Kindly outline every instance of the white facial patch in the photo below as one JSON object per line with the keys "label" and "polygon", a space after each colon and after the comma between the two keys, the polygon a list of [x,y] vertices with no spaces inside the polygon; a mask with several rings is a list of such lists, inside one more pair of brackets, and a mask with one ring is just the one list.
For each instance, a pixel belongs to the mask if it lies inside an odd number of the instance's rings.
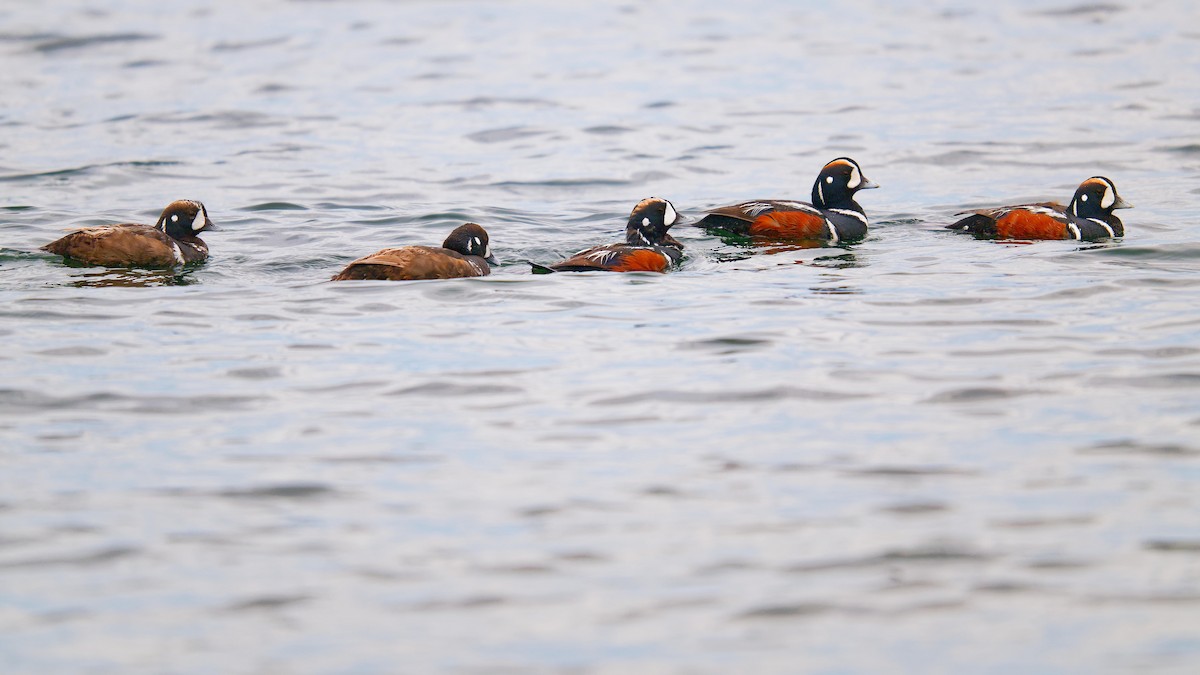
{"label": "white facial patch", "polygon": [[177,214],[173,214],[171,217],[171,221],[174,222],[178,222],[178,216]]}
{"label": "white facial patch", "polygon": [[648,217],[644,217],[642,223],[643,226],[649,226],[651,221]]}
{"label": "white facial patch", "polygon": [[834,178],[831,176],[827,176],[825,181],[827,184],[831,184],[834,182]]}
{"label": "white facial patch", "polygon": [[678,215],[670,202],[666,202],[666,208],[664,216],[664,223],[667,227],[673,225],[677,219]]}
{"label": "white facial patch", "polygon": [[478,250],[482,244],[481,240],[477,237],[472,237],[472,244],[469,250],[474,251]]}
{"label": "white facial patch", "polygon": [[861,175],[858,167],[852,167],[851,174],[848,183],[848,187],[853,190],[859,187],[862,183]]}
{"label": "white facial patch", "polygon": [[194,231],[199,231],[204,227],[206,219],[204,209],[199,209],[192,223],[191,228]]}
{"label": "white facial patch", "polygon": [[1116,200],[1115,192],[1110,185],[1106,187],[1101,203],[1101,207],[1106,209],[1112,207]]}
{"label": "white facial patch", "polygon": [[1084,194],[1080,196],[1080,200],[1083,202],[1084,202],[1088,201],[1088,195],[1086,194]]}

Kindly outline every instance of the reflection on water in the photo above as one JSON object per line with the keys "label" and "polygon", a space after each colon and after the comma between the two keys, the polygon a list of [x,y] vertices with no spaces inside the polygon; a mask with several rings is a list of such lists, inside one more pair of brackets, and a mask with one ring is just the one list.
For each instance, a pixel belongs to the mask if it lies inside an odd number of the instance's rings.
{"label": "reflection on water", "polygon": [[[261,3],[150,8],[143,0],[118,0],[98,9],[80,4],[4,8],[0,247],[0,659],[6,672],[151,671],[413,671],[658,672],[1121,671],[1190,672],[1200,655],[1197,577],[1198,377],[1195,106],[1200,70],[1185,67],[1196,48],[1191,5],[1042,7],[1038,3],[962,8],[875,4],[826,13],[772,0],[729,5],[505,3]],[[530,275],[526,260],[551,260],[621,235],[631,206],[648,195],[670,198],[685,216],[761,194],[808,196],[813,166],[835,155],[854,155],[885,188],[871,193],[869,237],[846,247],[779,244],[678,227],[688,258],[668,275]],[[74,267],[36,250],[68,228],[153,217],[180,194],[202,199],[219,224],[208,263],[180,271]],[[981,242],[940,228],[979,205],[1061,198],[1089,175],[1109,174],[1135,204],[1121,242]],[[348,260],[389,245],[434,244],[465,220],[485,225],[501,264],[489,278],[409,283],[325,284]]]}

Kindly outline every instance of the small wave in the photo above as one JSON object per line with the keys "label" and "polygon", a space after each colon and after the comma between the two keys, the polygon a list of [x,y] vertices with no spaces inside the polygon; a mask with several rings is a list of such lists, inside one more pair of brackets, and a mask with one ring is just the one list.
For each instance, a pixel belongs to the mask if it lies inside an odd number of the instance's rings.
{"label": "small wave", "polygon": [[[801,602],[799,603],[777,604],[765,605],[751,608],[739,614],[736,618],[745,620],[766,619],[791,619],[822,615],[838,611],[847,611],[847,609],[833,604],[813,602]],[[865,611],[859,608],[855,608],[856,613]]]}
{"label": "small wave", "polygon": [[709,392],[661,390],[596,400],[591,405],[604,406],[626,405],[647,402],[661,402],[699,404],[720,403],[748,403],[764,401],[779,401],[791,399],[818,401],[837,401],[864,398],[868,395],[823,390],[805,389],[787,386],[781,386],[766,389],[733,391]]}
{"label": "small wave", "polygon": [[467,139],[480,143],[487,144],[505,142],[546,135],[548,131],[519,126],[505,127],[485,130],[465,135]]}
{"label": "small wave", "polygon": [[1101,385],[1122,387],[1122,386],[1151,389],[1188,389],[1200,387],[1200,373],[1172,373],[1166,374],[1124,377],[1103,377],[1095,378],[1093,382]]}
{"label": "small wave", "polygon": [[954,544],[935,543],[906,549],[895,549],[875,555],[832,560],[800,563],[789,567],[786,571],[793,573],[806,573],[842,569],[888,566],[906,562],[935,564],[942,563],[960,563],[983,562],[991,560],[994,556],[980,551]]}
{"label": "small wave", "polygon": [[296,482],[298,483],[285,483],[223,490],[217,493],[218,496],[232,499],[261,500],[277,499],[300,500],[328,497],[338,494],[335,489],[323,483]]}
{"label": "small wave", "polygon": [[109,44],[154,40],[158,38],[153,35],[138,33],[115,33],[88,36],[72,37],[57,37],[41,42],[33,47],[34,51],[45,53],[49,53]]}
{"label": "small wave", "polygon": [[1163,552],[1180,553],[1200,553],[1200,539],[1155,539],[1144,542],[1143,547],[1148,550]]}
{"label": "small wave", "polygon": [[459,384],[447,382],[431,382],[386,392],[386,396],[424,396],[457,398],[468,396],[488,396],[524,393],[523,389],[514,386],[487,384]]}
{"label": "small wave", "polygon": [[232,603],[223,608],[224,612],[272,611],[288,607],[309,601],[313,598],[306,594],[295,594],[293,595],[263,595]]}
{"label": "small wave", "polygon": [[1127,10],[1124,6],[1112,4],[1094,3],[1085,3],[1062,8],[1037,11],[1030,13],[1036,16],[1067,18],[1094,18],[1118,13]]}
{"label": "small wave", "polygon": [[231,52],[244,51],[288,43],[289,38],[285,36],[269,38],[259,40],[243,41],[239,42],[231,41],[222,41],[215,44],[211,49],[215,52]]}
{"label": "small wave", "polygon": [[1044,390],[1031,390],[1009,389],[994,387],[969,387],[967,388],[955,389],[937,394],[925,400],[926,403],[940,404],[947,403],[968,403],[1005,400],[1034,395],[1051,393]]}
{"label": "small wave", "polygon": [[117,411],[143,413],[177,414],[180,410],[197,411],[231,411],[244,410],[247,405],[266,399],[258,396],[210,395],[188,396],[131,396],[109,392],[101,392],[72,396],[54,396],[28,390],[4,389],[0,391],[0,414],[24,414],[31,411],[52,410],[76,410]]}
{"label": "small wave", "polygon": [[298,204],[287,202],[265,202],[241,208],[237,210],[249,212],[276,211],[307,211],[308,207]]}
{"label": "small wave", "polygon": [[1178,261],[1183,260],[1190,261],[1200,258],[1200,243],[1178,243],[1167,246],[1107,246],[1087,249],[1087,253],[1094,255],[1108,256],[1120,258],[1130,258],[1171,261]]}
{"label": "small wave", "polygon": [[719,355],[725,355],[755,351],[772,346],[775,342],[771,339],[736,336],[730,336],[700,340],[686,341],[679,344],[678,348],[682,350],[691,350],[710,351]]}
{"label": "small wave", "polygon": [[1174,443],[1145,443],[1129,439],[1123,439],[1097,443],[1078,451],[1083,454],[1102,454],[1125,455],[1155,457],[1193,457],[1200,456],[1200,449],[1186,445]]}
{"label": "small wave", "polygon": [[141,160],[84,165],[76,167],[46,171],[4,175],[0,176],[0,182],[13,182],[46,178],[62,178],[87,174],[100,169],[119,167],[149,168],[178,165],[182,163],[177,161]]}
{"label": "small wave", "polygon": [[73,555],[49,556],[0,562],[0,568],[35,568],[71,566],[85,567],[98,565],[141,554],[141,549],[129,546],[112,546],[95,551]]}

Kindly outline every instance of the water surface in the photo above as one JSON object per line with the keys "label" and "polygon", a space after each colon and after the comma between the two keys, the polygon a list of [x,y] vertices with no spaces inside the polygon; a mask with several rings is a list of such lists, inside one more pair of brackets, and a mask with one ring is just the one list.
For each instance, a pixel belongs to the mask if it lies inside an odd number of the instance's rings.
{"label": "water surface", "polygon": [[[1200,12],[1192,3],[1106,4],[807,3],[283,2],[162,4],[121,1],[0,8],[0,373],[0,667],[6,672],[1192,672],[1200,658],[1200,243],[1194,235],[1200,180]],[[528,260],[543,262],[619,237],[630,207],[648,195],[670,198],[685,215],[746,198],[806,198],[821,164],[851,155],[882,188],[860,195],[874,226],[867,240],[844,248],[751,247],[679,225],[689,256],[671,275],[528,275]],[[207,236],[213,259],[182,273],[71,267],[36,250],[69,227],[152,219],[175,198],[200,198],[223,230]],[[1098,244],[981,242],[939,229],[961,210],[1000,203],[1069,198],[1079,181],[1107,174],[1131,202],[1125,239]],[[488,227],[501,265],[490,278],[414,283],[326,283],[345,262],[388,244],[435,243],[466,219]]]}

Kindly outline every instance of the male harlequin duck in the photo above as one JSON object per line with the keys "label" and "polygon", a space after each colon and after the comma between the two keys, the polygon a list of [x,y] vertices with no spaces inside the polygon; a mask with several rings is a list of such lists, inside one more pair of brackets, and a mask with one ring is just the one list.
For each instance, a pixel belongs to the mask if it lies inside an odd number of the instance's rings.
{"label": "male harlequin duck", "polygon": [[173,201],[166,207],[153,227],[137,224],[123,224],[85,228],[67,235],[41,248],[45,251],[94,265],[166,267],[203,261],[208,257],[208,245],[197,236],[200,232],[217,229],[209,219],[203,203],[192,200]]}
{"label": "male harlequin duck", "polygon": [[625,272],[634,271],[665,272],[669,267],[682,259],[683,244],[668,234],[668,229],[678,221],[678,213],[669,200],[657,198],[648,198],[637,204],[632,211],[626,227],[626,242],[594,247],[578,252],[566,260],[547,266],[532,264],[534,274],[542,274],[560,271],[602,271]]}
{"label": "male harlequin duck", "polygon": [[980,237],[1025,240],[1056,239],[1093,240],[1123,236],[1124,230],[1122,221],[1113,214],[1113,210],[1133,207],[1119,196],[1112,181],[1106,177],[1097,176],[1085,180],[1076,191],[1069,205],[1065,207],[1056,203],[1043,203],[1003,207],[975,211],[970,215],[947,227],[954,230],[965,231]]}
{"label": "male harlequin duck", "polygon": [[490,274],[489,264],[497,263],[490,250],[488,234],[479,224],[467,223],[453,230],[440,247],[424,246],[408,246],[384,249],[354,261],[334,277],[332,281],[353,280],[403,280],[442,279],[485,276]]}
{"label": "male harlequin duck", "polygon": [[812,240],[827,241],[833,244],[859,239],[867,234],[868,222],[864,210],[853,198],[859,190],[880,187],[864,176],[860,167],[853,159],[842,157],[833,160],[824,166],[817,178],[812,189],[812,204],[783,200],[757,200],[714,209],[697,223],[699,227],[723,229],[738,234],[785,240]]}

